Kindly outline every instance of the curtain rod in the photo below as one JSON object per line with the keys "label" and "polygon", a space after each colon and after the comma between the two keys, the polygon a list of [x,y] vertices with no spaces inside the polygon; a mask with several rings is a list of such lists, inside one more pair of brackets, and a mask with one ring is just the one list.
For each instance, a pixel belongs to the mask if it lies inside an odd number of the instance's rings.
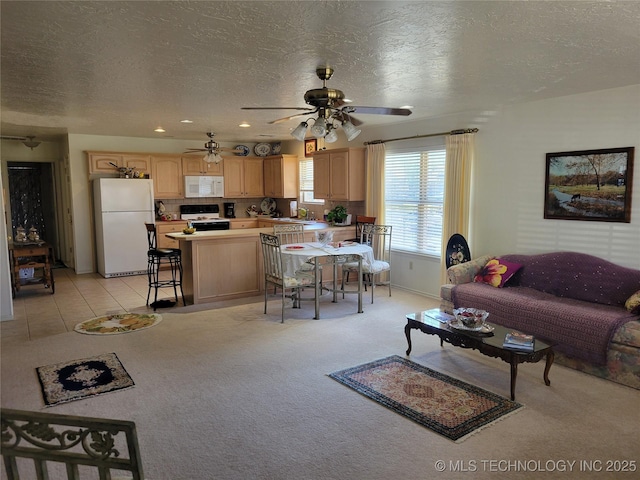
{"label": "curtain rod", "polygon": [[407,137],[396,138],[384,140],[377,140],[366,142],[364,142],[364,145],[377,144],[396,141],[411,139],[420,138],[439,136],[454,135],[470,133],[475,133],[480,130],[477,128],[470,129],[463,129],[453,130],[449,132],[436,133],[432,134],[418,135]]}

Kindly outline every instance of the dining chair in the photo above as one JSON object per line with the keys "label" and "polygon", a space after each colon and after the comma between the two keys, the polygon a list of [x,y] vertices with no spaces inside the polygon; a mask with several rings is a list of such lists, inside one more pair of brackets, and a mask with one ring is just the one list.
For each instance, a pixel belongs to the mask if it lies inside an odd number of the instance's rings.
{"label": "dining chair", "polygon": [[[300,308],[301,300],[300,294],[303,287],[315,287],[315,272],[312,270],[297,270],[293,276],[286,275],[286,271],[284,266],[279,236],[260,233],[262,247],[263,259],[264,279],[265,283],[264,288],[264,313],[267,314],[267,307],[268,287],[270,284],[276,288],[281,288],[281,297],[282,301],[281,312],[281,323],[284,323],[285,298],[291,298],[293,302],[293,308]],[[313,288],[315,301],[316,290],[317,289]],[[287,291],[292,292],[287,295]]]}
{"label": "dining chair", "polygon": [[359,243],[361,243],[362,232],[364,225],[369,224],[375,224],[377,217],[373,216],[369,216],[357,215],[355,221],[356,237],[347,241],[353,241]]}
{"label": "dining chair", "polygon": [[128,472],[127,478],[134,480],[143,480],[144,476],[135,423],[131,421],[9,409],[1,408],[0,413],[2,428],[2,456],[8,480],[30,479],[45,480],[50,478],[49,466],[56,479],[60,464],[64,465],[68,479],[92,478],[122,478],[121,472]]}
{"label": "dining chair", "polygon": [[[279,237],[281,245],[297,243],[304,243],[305,240],[304,235],[304,224],[300,224],[292,223],[294,224],[274,225],[273,228],[274,235]],[[314,270],[315,266],[313,260],[307,260],[300,269],[305,270]],[[322,266],[319,266],[320,282],[322,285]]]}
{"label": "dining chair", "polygon": [[[148,285],[148,291],[146,305],[149,306],[149,300],[152,288],[155,290],[154,301],[151,305],[155,311],[158,305],[158,289],[162,288],[173,287],[176,304],[178,301],[177,287],[179,287],[182,297],[183,305],[186,305],[182,284],[183,269],[181,261],[181,250],[176,248],[158,248],[156,227],[154,223],[144,223],[147,231],[148,247],[148,263],[147,267]],[[161,279],[160,271],[164,265],[169,265],[170,277]]]}
{"label": "dining chair", "polygon": [[[361,243],[369,245],[372,247],[375,260],[371,264],[363,262],[362,267],[363,278],[364,284],[371,286],[371,304],[374,300],[374,289],[376,284],[381,285],[388,284],[389,296],[391,296],[390,265],[391,241],[392,225],[384,225],[364,224],[361,237]],[[354,262],[347,262],[342,265],[342,281],[341,288],[344,290],[345,281],[348,281],[348,277],[351,272],[358,274],[358,264]],[[386,279],[381,278],[386,271]]]}

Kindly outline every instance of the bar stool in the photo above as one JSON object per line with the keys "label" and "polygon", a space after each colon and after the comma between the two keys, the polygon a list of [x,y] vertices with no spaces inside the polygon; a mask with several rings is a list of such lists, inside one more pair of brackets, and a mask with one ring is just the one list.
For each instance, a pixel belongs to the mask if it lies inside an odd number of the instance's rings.
{"label": "bar stool", "polygon": [[[159,288],[173,287],[176,303],[178,303],[178,298],[177,287],[179,286],[183,301],[183,305],[186,305],[182,284],[182,280],[183,270],[181,260],[181,250],[174,248],[157,248],[157,241],[156,228],[154,223],[145,223],[147,234],[149,250],[148,251],[148,265],[147,269],[148,281],[148,291],[146,305],[149,306],[149,299],[152,288],[155,289],[154,302],[152,303],[154,311],[157,309],[158,304],[157,297]],[[160,279],[160,270],[163,265],[168,265],[171,277],[166,279]]]}

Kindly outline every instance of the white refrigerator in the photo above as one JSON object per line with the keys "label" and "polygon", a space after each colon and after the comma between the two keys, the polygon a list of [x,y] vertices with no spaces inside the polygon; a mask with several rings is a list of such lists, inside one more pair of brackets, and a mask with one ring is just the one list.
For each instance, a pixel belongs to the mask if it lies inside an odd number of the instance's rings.
{"label": "white refrigerator", "polygon": [[146,273],[148,244],[145,222],[154,222],[155,216],[153,186],[152,179],[142,179],[100,178],[93,181],[95,216],[95,227],[97,262],[98,272],[106,278],[142,274]]}

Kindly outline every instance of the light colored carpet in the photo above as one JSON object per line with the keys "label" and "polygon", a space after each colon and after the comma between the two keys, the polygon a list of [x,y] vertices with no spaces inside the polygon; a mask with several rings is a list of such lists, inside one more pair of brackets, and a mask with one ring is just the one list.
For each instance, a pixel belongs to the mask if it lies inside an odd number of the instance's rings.
{"label": "light colored carpet", "polygon": [[[391,355],[405,355],[405,313],[436,307],[438,302],[395,289],[391,299],[380,289],[372,306],[365,296],[364,314],[357,314],[354,296],[335,304],[323,297],[321,320],[313,320],[313,303],[305,302],[301,310],[287,309],[285,323],[280,324],[279,299],[271,301],[265,317],[262,302],[205,310],[197,306],[162,311],[163,321],[156,327],[126,335],[88,336],[70,332],[30,341],[2,342],[2,407],[44,411],[35,367],[114,351],[136,383],[136,388],[47,408],[49,412],[117,418],[136,421],[146,477],[154,480],[265,479],[317,479],[464,478],[634,478],[636,474],[584,473],[579,463],[613,460],[638,460],[640,392],[556,365],[550,370],[551,387],[546,387],[542,379],[543,363],[520,365],[515,399],[527,408],[458,445],[387,409],[332,380],[326,374]],[[414,330],[411,360],[503,396],[509,395],[509,367],[505,362],[451,346],[440,347],[438,339]],[[512,467],[503,462],[526,462]]]}

